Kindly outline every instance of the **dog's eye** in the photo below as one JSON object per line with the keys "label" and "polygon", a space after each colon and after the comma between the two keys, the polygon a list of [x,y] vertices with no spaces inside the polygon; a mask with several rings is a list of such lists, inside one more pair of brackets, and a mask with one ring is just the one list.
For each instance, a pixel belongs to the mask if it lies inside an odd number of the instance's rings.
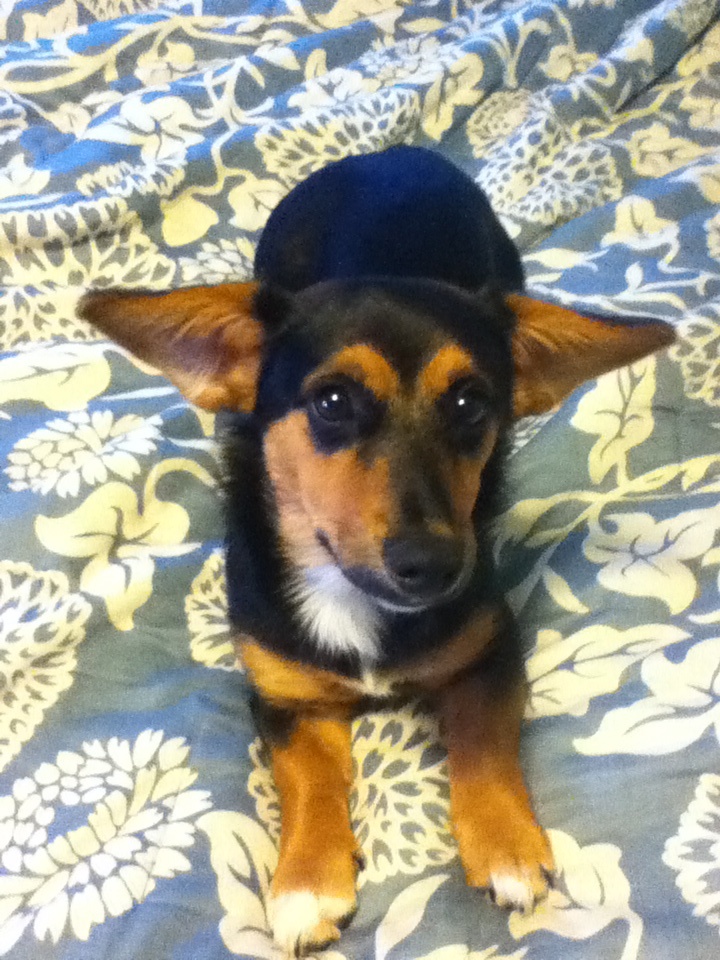
{"label": "dog's eye", "polygon": [[322,420],[329,423],[338,424],[352,420],[354,415],[354,407],[349,393],[345,387],[338,385],[329,385],[320,389],[313,397],[311,402],[313,413]]}
{"label": "dog's eye", "polygon": [[456,425],[461,428],[477,428],[485,419],[488,412],[488,401],[486,395],[479,385],[472,381],[460,383],[452,389],[447,398],[446,410]]}
{"label": "dog's eye", "polygon": [[351,445],[368,436],[377,424],[383,410],[369,390],[350,378],[334,379],[314,385],[304,397],[304,405],[307,412],[310,427],[316,448],[325,452],[331,452]]}

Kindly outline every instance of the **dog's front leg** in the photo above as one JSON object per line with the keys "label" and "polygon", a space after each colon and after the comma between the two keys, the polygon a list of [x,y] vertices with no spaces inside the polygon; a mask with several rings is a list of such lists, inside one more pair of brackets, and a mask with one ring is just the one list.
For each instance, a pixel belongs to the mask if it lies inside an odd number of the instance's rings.
{"label": "dog's front leg", "polygon": [[307,948],[324,945],[339,938],[341,924],[353,914],[356,903],[355,886],[359,859],[349,814],[348,798],[352,777],[350,721],[300,715],[294,715],[287,735],[271,743],[272,768],[280,795],[282,820],[279,859],[268,904],[268,917],[276,942],[291,955],[301,955]]}
{"label": "dog's front leg", "polygon": [[553,869],[553,858],[546,836],[535,820],[519,762],[519,736],[525,696],[521,669],[510,668],[507,662],[490,663],[486,670],[471,673],[446,688],[440,694],[440,712],[448,754],[452,820],[461,858],[469,885],[487,890],[491,898],[500,905],[527,910],[546,894]]}

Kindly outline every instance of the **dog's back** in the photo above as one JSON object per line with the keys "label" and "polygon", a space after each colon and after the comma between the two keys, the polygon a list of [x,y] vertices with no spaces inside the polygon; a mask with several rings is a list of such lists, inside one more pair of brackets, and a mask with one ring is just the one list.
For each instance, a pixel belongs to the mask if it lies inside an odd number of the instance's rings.
{"label": "dog's back", "polygon": [[325,280],[377,276],[419,277],[447,282],[474,291],[491,282],[505,292],[518,291],[523,287],[523,271],[518,253],[493,212],[488,201],[471,179],[437,153],[415,147],[398,146],[377,154],[349,157],[317,172],[294,189],[273,212],[262,235],[255,262],[256,275],[293,292]]}

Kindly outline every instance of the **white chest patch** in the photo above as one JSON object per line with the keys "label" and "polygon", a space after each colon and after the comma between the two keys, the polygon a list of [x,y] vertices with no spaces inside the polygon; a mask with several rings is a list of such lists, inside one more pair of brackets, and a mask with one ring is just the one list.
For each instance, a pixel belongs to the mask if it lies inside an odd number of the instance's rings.
{"label": "white chest patch", "polygon": [[299,582],[293,593],[300,617],[309,634],[320,648],[334,653],[357,654],[363,664],[370,665],[376,661],[379,653],[379,633],[382,617],[376,605],[360,590],[349,582],[335,565],[329,564],[306,571],[304,582]]}

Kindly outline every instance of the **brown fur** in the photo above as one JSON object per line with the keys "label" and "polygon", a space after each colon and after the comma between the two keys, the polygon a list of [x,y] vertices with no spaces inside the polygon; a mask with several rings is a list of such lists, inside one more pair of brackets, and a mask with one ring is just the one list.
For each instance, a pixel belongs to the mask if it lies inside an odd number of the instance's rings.
{"label": "brown fur", "polygon": [[[251,409],[254,401],[264,338],[261,325],[253,316],[253,304],[259,286],[254,282],[177,290],[162,295],[91,292],[80,303],[78,314],[143,360],[163,371],[194,404],[208,409]],[[514,293],[504,298],[518,320],[513,345],[516,378],[514,409],[517,418],[550,410],[582,383],[669,345],[675,340],[672,328],[662,322],[630,327],[591,320],[574,311]],[[384,384],[387,378],[369,359],[363,345],[354,345],[350,350],[376,384]],[[437,390],[449,361],[444,359],[425,373],[426,391]],[[439,352],[446,359],[457,348],[449,344]]]}
{"label": "brown fur", "polygon": [[518,758],[520,728],[525,697],[521,680],[510,690],[499,689],[480,675],[464,678],[442,690],[439,697],[441,718],[447,748],[451,795],[452,820],[468,882],[472,887],[491,888],[494,877],[513,874],[527,877],[536,899],[546,891],[547,875],[553,870],[553,858],[547,839],[535,821]]}
{"label": "brown fur", "polygon": [[180,289],[161,295],[130,295],[119,292],[91,293],[84,299],[81,314],[89,317],[96,326],[129,351],[164,372],[193,403],[213,412],[223,407],[251,410],[254,406],[264,338],[262,325],[253,317],[253,305],[258,286],[254,283],[236,283],[217,287]]}
{"label": "brown fur", "polygon": [[[500,629],[500,614],[491,610],[481,612],[442,648],[396,669],[381,672],[377,680],[383,689],[422,691],[438,697],[449,755],[453,822],[469,884],[486,889],[494,876],[527,871],[534,895],[541,896],[554,862],[546,838],[535,821],[519,765],[517,750],[524,698],[521,685],[500,694],[475,674],[465,677],[464,672],[481,657]],[[342,677],[332,672],[290,661],[263,648],[249,637],[238,638],[239,654],[263,697],[268,703],[294,711],[302,704],[287,740],[271,745],[273,770],[283,806],[280,863],[271,887],[274,898],[300,889],[353,902],[358,853],[348,816],[348,797],[351,786],[350,736],[349,717],[366,693],[364,681]],[[336,929],[324,928],[313,935],[320,943],[336,938]]]}
{"label": "brown fur", "polygon": [[[298,891],[312,891],[317,897],[331,897],[347,904],[342,913],[350,913],[354,908],[356,879],[359,855],[349,816],[348,797],[352,780],[350,724],[346,721],[303,716],[294,725],[287,743],[276,743],[271,746],[273,771],[283,807],[278,868],[273,877],[271,892],[274,898]],[[340,938],[338,925],[326,918],[312,932],[307,943],[326,943]]]}
{"label": "brown fur", "polygon": [[380,548],[390,526],[392,507],[389,485],[389,466],[386,458],[379,458],[371,463],[363,463],[353,449],[345,449],[330,455],[318,453],[313,446],[306,414],[297,410],[270,427],[266,434],[264,447],[267,468],[275,495],[282,535],[291,558],[311,567],[328,561],[327,553],[318,550],[316,531],[324,531],[342,562],[361,563],[374,568],[381,565]]}
{"label": "brown fur", "polygon": [[356,344],[340,351],[319,367],[306,382],[306,388],[334,374],[344,374],[356,380],[372,391],[378,400],[386,402],[396,398],[400,391],[400,380],[396,372],[381,353],[364,344]]}
{"label": "brown fur", "polygon": [[337,673],[287,659],[267,649],[252,639],[244,635],[236,640],[239,657],[251,676],[253,684],[266,701],[278,707],[296,709],[301,706],[306,710],[327,715],[348,715],[364,696],[361,683]]}
{"label": "brown fur", "polygon": [[580,384],[613,369],[624,366],[672,343],[675,337],[671,327],[659,323],[634,326],[613,325],[592,320],[572,310],[513,293],[506,298],[518,321],[516,334],[513,340],[513,353],[515,372],[514,414],[516,418],[545,412],[556,406]]}
{"label": "brown fur", "polygon": [[[282,803],[280,860],[272,886],[273,898],[310,892],[335,903],[292,949],[337,939],[339,919],[354,908],[357,855],[347,807],[351,776],[349,719],[368,696],[419,690],[438,701],[448,752],[452,818],[469,884],[493,888],[499,901],[509,904],[543,895],[553,858],[546,838],[534,818],[518,761],[518,744],[524,697],[522,680],[501,676],[496,663],[487,673],[475,668],[502,634],[500,609],[477,609],[446,643],[397,667],[354,678],[302,662],[269,650],[247,634],[237,637],[236,647],[262,699],[293,714],[289,737],[271,743],[272,764]],[[317,535],[325,536],[342,567],[361,565],[379,571],[383,565],[383,542],[394,535],[400,510],[393,484],[406,482],[414,467],[412,446],[425,442],[424,428],[438,430],[433,407],[459,376],[483,376],[468,353],[448,338],[425,364],[414,384],[406,384],[381,352],[361,342],[350,342],[313,371],[305,387],[340,373],[358,380],[386,406],[395,431],[390,453],[364,460],[350,444],[329,454],[315,448],[306,411],[300,406],[263,428],[263,454],[271,489],[262,493],[274,498],[282,548],[301,571],[332,561]],[[92,294],[84,302],[80,313],[142,359],[162,369],[192,402],[209,409],[253,410],[264,347],[263,326],[254,316],[255,284],[232,284],[219,287],[177,291],[163,296]],[[514,412],[518,417],[551,409],[583,381],[637,359],[673,341],[672,330],[661,323],[629,328],[590,320],[572,311],[512,294],[506,301],[517,317],[512,349],[515,372]],[[483,472],[503,425],[490,409],[483,442],[472,455],[442,454],[426,469],[437,472],[452,503],[451,516],[427,522],[427,530],[442,536],[461,534],[476,545],[472,518],[482,485]],[[402,457],[407,426],[409,460],[398,471],[395,457]]]}
{"label": "brown fur", "polygon": [[402,668],[397,668],[386,672],[387,679],[392,686],[407,690],[434,693],[482,658],[487,648],[496,636],[500,618],[497,611],[484,609],[476,613],[460,630],[456,635],[440,648],[413,660],[409,660]]}
{"label": "brown fur", "polygon": [[477,367],[471,355],[455,343],[442,346],[425,366],[420,373],[418,380],[418,394],[422,400],[432,403],[441,397],[455,381],[465,376],[478,373]]}
{"label": "brown fur", "polygon": [[[459,458],[455,462],[446,464],[446,476],[454,509],[454,521],[461,528],[470,524],[472,514],[480,489],[482,471],[493,450],[497,437],[497,427],[490,422],[482,447],[477,456]],[[456,344],[452,343],[440,348],[419,373],[415,395],[416,405],[435,403],[460,378],[471,375],[481,376],[471,355]]]}
{"label": "brown fur", "polygon": [[477,456],[460,458],[456,463],[447,465],[448,483],[451,494],[456,519],[459,525],[470,525],[474,507],[480,492],[482,480],[482,472],[494,449],[498,436],[498,426],[490,423],[487,429],[487,433]]}
{"label": "brown fur", "polygon": [[291,661],[267,649],[247,635],[237,636],[235,642],[239,658],[251,675],[253,683],[267,702],[281,708],[296,709],[300,704],[307,709],[330,716],[346,715],[375,689],[418,694],[436,691],[464,671],[479,659],[496,634],[500,618],[496,610],[481,610],[442,648],[408,661],[401,667],[378,671],[370,685],[365,678],[356,679],[298,662]]}
{"label": "brown fur", "polygon": [[[382,565],[382,541],[392,533],[400,509],[392,496],[389,459],[380,456],[370,463],[362,462],[351,448],[329,455],[315,451],[306,415],[298,410],[269,427],[264,441],[266,464],[273,487],[287,557],[300,566],[309,568],[328,563],[328,554],[317,542],[316,531],[324,532],[341,561],[379,569]],[[380,400],[396,400],[409,418],[421,418],[456,379],[476,371],[471,355],[454,344],[440,349],[421,371],[410,395],[400,399],[400,379],[387,361],[378,351],[361,344],[342,350],[323,365],[305,382],[306,390],[333,374],[344,373],[364,384]],[[446,465],[446,478],[454,507],[453,525],[470,537],[472,512],[479,492],[482,472],[497,439],[497,428],[491,425],[478,456],[458,458]],[[436,525],[435,533],[448,534],[447,525]]]}

